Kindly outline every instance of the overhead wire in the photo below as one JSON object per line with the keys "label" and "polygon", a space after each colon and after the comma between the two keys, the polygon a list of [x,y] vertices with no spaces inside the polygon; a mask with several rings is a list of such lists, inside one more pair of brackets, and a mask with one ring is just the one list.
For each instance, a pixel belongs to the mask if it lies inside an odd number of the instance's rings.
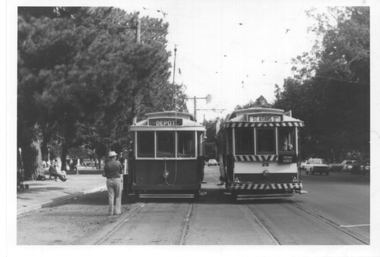
{"label": "overhead wire", "polygon": [[[299,17],[301,12],[305,8],[301,7],[297,13],[290,26],[286,27],[283,35],[280,41],[282,42],[286,36],[288,36],[292,31],[293,27],[295,23]],[[156,12],[161,13],[165,22],[168,22],[166,18],[175,16],[177,14],[171,14],[164,12],[162,8],[158,9],[153,9],[142,7],[146,11],[152,11]],[[270,53],[268,51],[265,58],[260,58],[258,61],[260,62],[261,66],[272,62],[277,64],[283,63],[275,59],[273,60],[269,60],[268,57]],[[244,91],[247,98],[248,98],[247,88],[245,83],[249,75],[254,75],[252,74],[256,72],[248,72],[246,76],[242,81],[242,88]],[[247,24],[245,20],[241,21],[234,21],[229,24],[239,26],[243,26],[243,27]],[[219,71],[211,71],[207,71],[199,67],[197,68],[200,69],[209,77],[211,77],[211,72],[215,75],[215,73],[219,75]],[[223,59],[227,57],[231,54],[231,49],[229,49],[228,53],[222,53]],[[217,22],[217,20],[213,19],[208,19],[204,17],[197,17],[197,19],[207,20],[211,20]],[[181,15],[180,18],[194,18],[194,16],[186,15]],[[178,70],[181,76],[183,70],[178,64]],[[197,67],[194,63],[189,60],[187,61],[191,65]],[[168,43],[176,45],[174,42],[168,41]],[[262,73],[262,77],[266,77],[266,73]],[[239,44],[234,44],[233,47],[234,48]],[[245,44],[243,47],[243,52],[245,49]],[[222,39],[221,41],[222,45],[224,42]],[[288,62],[284,62],[283,64],[288,64]],[[186,57],[181,57],[184,58],[186,59]],[[269,84],[265,83],[263,84]],[[223,90],[223,88],[220,89]]]}

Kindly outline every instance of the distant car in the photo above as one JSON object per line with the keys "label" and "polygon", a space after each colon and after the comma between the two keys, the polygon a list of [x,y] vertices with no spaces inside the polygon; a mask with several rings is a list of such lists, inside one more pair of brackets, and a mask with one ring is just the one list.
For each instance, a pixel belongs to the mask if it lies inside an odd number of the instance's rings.
{"label": "distant car", "polygon": [[351,165],[355,163],[357,161],[353,160],[345,160],[341,163],[334,163],[330,164],[331,168],[331,171],[334,171],[341,172],[346,165]]}
{"label": "distant car", "polygon": [[311,158],[305,162],[305,168],[306,174],[312,173],[310,174],[314,175],[312,174],[317,173],[321,174],[324,173],[325,175],[329,175],[330,167],[331,166],[327,165],[325,160],[320,158]]}
{"label": "distant car", "polygon": [[208,162],[208,166],[218,166],[218,162],[214,159],[210,159]]}
{"label": "distant car", "polygon": [[369,176],[370,172],[370,160],[368,160],[370,159],[366,160],[361,163],[362,165],[360,167],[360,171],[365,174],[368,174]]}
{"label": "distant car", "polygon": [[305,167],[306,161],[301,161],[303,162],[300,162],[299,168],[301,169],[305,169]]}
{"label": "distant car", "polygon": [[343,166],[342,171],[347,172],[352,172],[353,169],[355,169],[359,170],[360,163],[355,160],[350,160],[352,161],[346,162],[347,163]]}
{"label": "distant car", "polygon": [[364,160],[362,161],[358,161],[353,164],[349,165],[344,169],[352,174],[358,174],[369,175],[370,169],[370,161],[368,160]]}

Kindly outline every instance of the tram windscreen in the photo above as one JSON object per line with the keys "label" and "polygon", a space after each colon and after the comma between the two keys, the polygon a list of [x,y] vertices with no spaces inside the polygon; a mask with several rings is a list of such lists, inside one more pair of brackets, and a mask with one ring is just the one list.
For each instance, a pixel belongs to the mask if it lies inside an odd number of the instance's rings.
{"label": "tram windscreen", "polygon": [[295,133],[294,128],[279,128],[279,133],[278,131],[279,138],[278,143],[279,151],[294,151],[295,141]]}
{"label": "tram windscreen", "polygon": [[235,128],[235,151],[237,155],[248,154],[254,154],[254,133],[253,128]]}
{"label": "tram windscreen", "polygon": [[193,132],[189,132],[181,131],[183,132],[178,132],[178,154],[177,156],[181,158],[186,157],[195,157],[195,133]]}
{"label": "tram windscreen", "polygon": [[273,129],[257,129],[257,153],[262,154],[275,154],[276,151],[275,146],[275,130]]}
{"label": "tram windscreen", "polygon": [[163,132],[157,132],[157,157],[175,157],[175,136],[174,131],[167,131]]}
{"label": "tram windscreen", "polygon": [[137,156],[140,157],[154,157],[154,132],[137,132]]}

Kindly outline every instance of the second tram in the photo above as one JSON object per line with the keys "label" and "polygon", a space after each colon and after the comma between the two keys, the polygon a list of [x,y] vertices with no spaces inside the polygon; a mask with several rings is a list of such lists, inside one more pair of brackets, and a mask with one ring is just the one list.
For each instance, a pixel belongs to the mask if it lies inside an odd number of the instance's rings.
{"label": "second tram", "polygon": [[202,125],[195,122],[192,114],[171,111],[145,114],[147,118],[133,125],[130,129],[133,141],[133,150],[130,154],[129,161],[129,173],[128,177],[131,190],[139,197],[143,198],[148,197],[196,197],[199,195],[204,174],[204,145],[205,129]]}
{"label": "second tram", "polygon": [[225,181],[226,187],[231,194],[235,197],[252,197],[256,198],[271,197],[284,197],[293,196],[294,193],[307,193],[302,188],[302,184],[298,170],[298,156],[300,152],[299,135],[300,128],[304,126],[303,121],[291,117],[291,112],[287,113],[280,109],[266,108],[250,108],[235,111],[228,116],[223,124],[217,128],[217,136],[220,166],[221,175],[221,179]]}

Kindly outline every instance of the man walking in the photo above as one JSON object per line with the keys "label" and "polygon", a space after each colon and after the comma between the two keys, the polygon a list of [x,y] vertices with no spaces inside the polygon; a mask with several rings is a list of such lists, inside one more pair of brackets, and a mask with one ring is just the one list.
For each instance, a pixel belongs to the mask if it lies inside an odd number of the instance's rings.
{"label": "man walking", "polygon": [[116,152],[112,151],[109,154],[109,161],[105,165],[103,174],[107,179],[106,186],[107,184],[109,203],[109,207],[108,211],[109,215],[121,215],[121,208],[122,186],[122,178],[123,168],[120,162],[116,160],[116,156],[117,156]]}

